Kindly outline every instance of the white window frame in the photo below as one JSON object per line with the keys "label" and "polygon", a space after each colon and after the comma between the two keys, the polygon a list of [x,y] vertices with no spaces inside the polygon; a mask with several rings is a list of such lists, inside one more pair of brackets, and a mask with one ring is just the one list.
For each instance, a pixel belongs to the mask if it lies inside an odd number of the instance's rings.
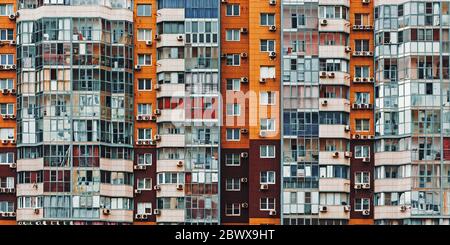
{"label": "white window frame", "polygon": [[272,91],[267,91],[263,92],[260,92],[260,105],[276,105],[276,92]]}
{"label": "white window frame", "polygon": [[[276,199],[271,197],[262,197],[264,198],[260,198],[260,211],[268,211],[275,210],[276,208]],[[273,208],[270,208],[270,207],[273,202]],[[264,207],[263,209],[263,204],[267,207]]]}
{"label": "white window frame", "polygon": [[[137,205],[137,214],[144,214],[151,215],[152,213],[152,203],[150,202],[138,202]],[[149,209],[149,212],[145,212],[145,210],[146,210]],[[139,212],[143,210],[144,210],[144,212]]]}
{"label": "white window frame", "polygon": [[[225,185],[226,191],[241,191],[241,185],[240,178],[228,178],[226,179],[226,183]],[[238,186],[238,188],[235,188],[236,183]],[[231,188],[228,187],[231,186]]]}
{"label": "white window frame", "polygon": [[[147,41],[152,40],[153,36],[152,35],[152,29],[148,28],[138,28],[137,42],[138,41]],[[143,39],[141,35],[143,35],[144,38]]]}
{"label": "white window frame", "polygon": [[[228,54],[226,59],[226,63],[224,63],[228,66],[240,66],[241,62],[241,59],[240,54]],[[230,65],[228,61],[231,61],[231,63]]]}
{"label": "white window frame", "polygon": [[[263,39],[261,40],[260,41],[260,52],[274,52],[276,48],[276,42],[275,40]],[[264,45],[265,44],[266,49],[263,49]],[[270,48],[272,45],[273,49]]]}
{"label": "white window frame", "polygon": [[[370,131],[370,119],[366,119],[360,118],[362,119],[355,119],[355,130],[358,132],[366,132]],[[367,126],[367,128],[366,130],[365,126]],[[367,125],[366,124],[365,122],[367,122]]]}
{"label": "white window frame", "polygon": [[[225,166],[233,167],[236,166],[240,166],[241,164],[241,158],[239,153],[227,153],[229,154],[225,154]],[[229,160],[232,162],[230,163],[234,163],[237,160],[234,158],[237,158],[238,162],[238,164],[233,164],[229,164]],[[231,158],[231,159],[228,158],[232,157]]]}
{"label": "white window frame", "polygon": [[227,116],[240,116],[241,109],[241,105],[237,103],[228,103],[230,104],[226,104],[226,112]]}
{"label": "white window frame", "polygon": [[[138,65],[143,66],[151,66],[152,64],[152,54],[138,54],[138,61],[137,59]],[[146,63],[147,59],[147,57],[149,57],[150,63]],[[144,63],[141,63],[141,56],[143,59]]]}
{"label": "white window frame", "polygon": [[[275,132],[276,130],[276,120],[272,118],[261,118],[260,121],[260,131],[263,132]],[[273,127],[270,127],[271,126]]]}
{"label": "white window frame", "polygon": [[[226,85],[227,91],[240,91],[240,88],[241,84],[240,79],[227,79],[226,82],[227,84]],[[228,85],[230,85],[231,83],[232,90],[228,89]]]}
{"label": "white window frame", "polygon": [[151,190],[152,188],[152,179],[150,178],[137,178],[136,185],[137,189],[140,190]]}
{"label": "white window frame", "polygon": [[[152,140],[152,129],[150,128],[139,128],[138,131],[138,136],[137,134],[138,140],[142,141],[145,140]],[[139,136],[142,129],[144,133],[144,136],[147,135],[147,131],[150,131],[150,138],[139,138]]]}
{"label": "white window frame", "polygon": [[236,42],[240,41],[240,29],[227,29],[226,32],[226,41]]}
{"label": "white window frame", "polygon": [[[225,12],[225,16],[240,16],[240,4],[231,4],[227,4]],[[235,13],[235,8],[233,8],[237,5],[238,5],[238,13]],[[228,9],[229,11],[229,7],[231,10],[231,14],[229,14]]]}
{"label": "white window frame", "polygon": [[[367,145],[356,145],[355,148],[355,159],[369,158],[370,156],[370,147]],[[365,148],[367,148],[367,155],[364,154]],[[361,155],[358,154],[361,153]]]}
{"label": "white window frame", "polygon": [[[274,171],[264,171],[260,172],[260,184],[276,184],[276,172]],[[265,175],[266,181],[264,181],[262,180],[264,175]],[[271,180],[273,181],[270,181]]]}
{"label": "white window frame", "polygon": [[[241,205],[238,203],[230,203],[232,204],[227,203],[225,207],[225,215],[228,216],[240,216],[241,214]],[[238,213],[235,213],[236,210],[238,210]],[[230,210],[231,210],[231,213],[227,212]]]}
{"label": "white window frame", "polygon": [[[357,171],[359,172],[355,172],[355,184],[369,184],[370,182],[370,172],[366,171]],[[364,181],[366,178],[367,182]]]}
{"label": "white window frame", "polygon": [[[153,155],[152,153],[143,153],[145,154],[140,154],[138,155],[137,164],[141,166],[150,166],[152,165],[152,161]],[[140,158],[142,155],[144,162],[142,163],[140,162]],[[147,163],[148,158],[150,158],[149,161],[149,163]]]}
{"label": "white window frame", "polygon": [[[370,199],[368,198],[358,198],[356,199],[355,200],[355,211],[371,210],[370,209]],[[367,209],[364,209],[364,205],[366,201]],[[360,203],[358,205],[358,201],[359,199]]]}
{"label": "white window frame", "polygon": [[[226,129],[226,141],[239,141],[241,136],[240,133],[240,129],[233,128],[230,128]],[[240,137],[237,139],[234,138],[234,135],[236,134],[234,134],[236,131],[239,132],[238,136]],[[228,136],[231,131],[233,137],[231,138],[228,137]]]}
{"label": "white window frame", "polygon": [[[276,149],[275,145],[261,145],[260,148],[260,158],[275,158],[276,156]],[[270,149],[273,148],[273,155],[274,156],[270,155],[270,150],[268,149]],[[265,152],[268,154],[264,155],[263,154],[263,148],[265,148]]]}
{"label": "white window frame", "polygon": [[[152,91],[152,79],[138,79],[138,90],[141,91]],[[148,80],[150,83],[149,88],[147,88],[147,84]],[[141,87],[140,84],[143,83],[143,87],[144,87],[143,89],[139,88]]]}
{"label": "white window frame", "polygon": [[[276,25],[276,22],[275,13],[260,13],[260,26],[267,26]],[[273,23],[269,23],[271,18],[268,18],[272,16],[273,16]]]}

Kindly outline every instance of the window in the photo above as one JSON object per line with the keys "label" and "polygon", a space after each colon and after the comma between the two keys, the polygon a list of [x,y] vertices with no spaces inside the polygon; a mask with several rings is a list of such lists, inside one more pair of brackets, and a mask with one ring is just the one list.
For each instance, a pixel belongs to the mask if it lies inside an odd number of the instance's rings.
{"label": "window", "polygon": [[1,201],[0,204],[0,212],[14,212],[15,208],[14,210],[14,202],[8,201]]}
{"label": "window", "polygon": [[368,66],[355,66],[355,77],[364,78],[366,78],[370,76],[370,67]]}
{"label": "window", "polygon": [[12,79],[0,79],[0,90],[6,89],[10,89],[9,90],[14,88],[14,80]]}
{"label": "window", "polygon": [[8,16],[12,14],[14,14],[13,8],[13,4],[0,4],[0,16]]}
{"label": "window", "polygon": [[234,203],[230,204],[226,204],[226,209],[225,207],[226,215],[227,216],[240,216],[240,209],[241,207],[239,203]]}
{"label": "window", "polygon": [[304,14],[295,14],[295,13],[291,15],[291,27],[294,28],[298,28],[306,25],[306,19]]}
{"label": "window", "polygon": [[137,16],[151,16],[151,9],[152,5],[150,4],[138,4],[137,7]]}
{"label": "window", "polygon": [[150,214],[148,215],[152,214],[152,203],[148,202],[146,203],[137,203],[137,214]]}
{"label": "window", "polygon": [[152,90],[152,80],[150,79],[139,79],[138,82],[138,90],[148,90],[148,91]]}
{"label": "window", "polygon": [[261,92],[260,95],[260,105],[275,105],[276,103],[276,93],[274,92],[269,91],[267,92]]}
{"label": "window", "polygon": [[358,104],[370,104],[370,93],[361,92],[357,92],[356,94],[355,92],[355,103]]}
{"label": "window", "polygon": [[260,43],[260,51],[263,52],[270,52],[275,51],[275,40],[261,40]]}
{"label": "window", "polygon": [[14,115],[14,104],[0,104],[0,113],[3,115]]}
{"label": "window", "polygon": [[137,40],[139,41],[143,41],[152,40],[152,30],[150,29],[138,29],[138,35]]}
{"label": "window", "polygon": [[348,179],[349,177],[349,168],[348,166],[334,165],[326,165],[324,166],[320,166],[319,170],[319,174],[320,178],[337,178]]}
{"label": "window", "polygon": [[353,24],[358,25],[362,25],[366,26],[370,25],[370,23],[369,14],[355,14],[355,23]]}
{"label": "window", "polygon": [[276,76],[276,72],[275,67],[271,66],[261,66],[260,69],[260,79],[274,79]]}
{"label": "window", "polygon": [[264,171],[260,173],[260,184],[275,184],[275,180],[276,176],[275,175],[275,171]]}
{"label": "window", "polygon": [[230,29],[226,30],[226,41],[240,41],[240,30],[238,29]]}
{"label": "window", "polygon": [[240,191],[240,178],[227,178],[226,181],[226,191]]}
{"label": "window", "polygon": [[150,104],[138,104],[138,115],[151,115],[152,113],[152,105]]}
{"label": "window", "polygon": [[238,4],[227,4],[226,9],[226,16],[240,16],[240,5]]}
{"label": "window", "polygon": [[355,199],[355,211],[370,210],[370,199],[366,198],[357,198],[359,199]]}
{"label": "window", "polygon": [[0,57],[0,65],[13,65],[14,63],[14,58],[13,54],[1,54]]}
{"label": "window", "polygon": [[369,184],[370,182],[370,173],[368,172],[356,172],[355,175],[355,183],[358,184]]}
{"label": "window", "polygon": [[227,116],[239,116],[240,114],[240,104],[239,104],[233,103],[235,104],[227,104],[226,107]]}
{"label": "window", "polygon": [[263,131],[273,131],[277,130],[275,128],[275,119],[261,119],[260,122],[260,130]]}
{"label": "window", "polygon": [[241,159],[240,154],[232,153],[225,155],[225,162],[226,166],[240,166],[240,161]]}
{"label": "window", "polygon": [[14,34],[13,29],[0,29],[0,41],[9,41],[14,40]]}
{"label": "window", "polygon": [[138,54],[138,64],[142,66],[150,66],[152,63],[152,55],[150,54]]}
{"label": "window", "polygon": [[275,198],[265,197],[260,199],[260,210],[262,211],[266,211],[275,210]]}
{"label": "window", "polygon": [[152,182],[151,178],[138,178],[137,181],[137,189],[144,190],[151,190],[152,188]]}
{"label": "window", "polygon": [[226,65],[231,66],[239,66],[240,64],[240,54],[229,54],[228,56],[227,54],[226,61]]}
{"label": "window", "polygon": [[152,163],[152,154],[150,153],[146,153],[144,154],[140,154],[136,157],[138,158],[137,160],[138,165],[151,165]]}
{"label": "window", "polygon": [[232,91],[240,91],[240,83],[241,85],[240,79],[227,79],[227,90]]}
{"label": "window", "polygon": [[13,188],[15,187],[14,182],[14,177],[3,177],[1,178],[0,179],[0,188]]}
{"label": "window", "polygon": [[185,179],[184,173],[169,172],[165,172],[163,173],[158,173],[157,176],[158,180],[158,184],[183,184],[184,182],[184,177]]}
{"label": "window", "polygon": [[356,131],[362,132],[363,131],[369,131],[370,129],[370,120],[368,119],[356,119],[355,121],[356,127]]}
{"label": "window", "polygon": [[143,129],[138,129],[138,140],[151,140],[152,138],[152,129],[150,128],[145,128]]}
{"label": "window", "polygon": [[370,51],[369,48],[369,40],[355,40],[355,51]]}
{"label": "window", "polygon": [[10,140],[14,139],[14,129],[12,128],[0,128],[0,140]]}
{"label": "window", "polygon": [[275,25],[275,14],[271,13],[261,13],[260,16],[260,25],[263,26],[268,26]]}
{"label": "window", "polygon": [[275,146],[273,145],[261,145],[260,148],[260,158],[275,158]]}
{"label": "window", "polygon": [[227,129],[226,132],[226,137],[227,141],[239,141],[240,139],[240,129]]}
{"label": "window", "polygon": [[14,153],[12,152],[2,152],[4,153],[0,153],[0,164],[10,164],[15,162],[14,157]]}
{"label": "window", "polygon": [[370,149],[369,146],[355,146],[355,158],[368,158],[370,153]]}

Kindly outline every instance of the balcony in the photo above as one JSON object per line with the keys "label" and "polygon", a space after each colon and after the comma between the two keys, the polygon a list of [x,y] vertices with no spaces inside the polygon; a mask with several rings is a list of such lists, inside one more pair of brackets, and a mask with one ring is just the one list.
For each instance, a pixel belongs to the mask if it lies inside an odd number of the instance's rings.
{"label": "balcony", "polygon": [[[157,185],[157,189],[158,187],[157,191],[156,189],[157,197],[181,197],[185,196],[184,188],[184,184],[160,184],[161,185]],[[178,189],[178,186],[181,185],[183,186],[183,189]]]}
{"label": "balcony", "polygon": [[156,64],[157,69],[157,73],[164,72],[183,72],[185,69],[185,59],[160,59],[162,60],[158,60]]}
{"label": "balcony", "polygon": [[322,111],[341,111],[350,112],[350,102],[348,99],[340,98],[320,98],[319,101],[320,105],[319,110]]}
{"label": "balcony", "polygon": [[157,147],[185,147],[185,135],[183,134],[164,134],[162,135],[158,135],[160,138],[160,140],[157,140]]}
{"label": "balcony", "polygon": [[339,45],[320,45],[319,48],[319,57],[324,58],[331,58],[350,59],[350,52],[346,52],[347,46]]}
{"label": "balcony", "polygon": [[159,84],[155,85],[155,89],[157,92],[157,97],[184,97],[185,95],[185,84],[179,84],[168,83],[164,84]]}
{"label": "balcony", "polygon": [[350,86],[350,76],[348,73],[337,71],[320,71],[319,74],[320,74],[320,78],[319,83],[322,85],[339,85]]}
{"label": "balcony", "polygon": [[349,129],[348,125],[329,125],[327,125],[323,124],[319,125],[319,137],[322,138],[345,138],[349,139],[350,137]]}
{"label": "balcony", "polygon": [[412,159],[412,156],[410,151],[399,151],[397,152],[376,152],[375,155],[375,164],[376,166],[385,165],[395,165],[411,163]]}
{"label": "balcony", "polygon": [[320,178],[319,181],[319,191],[322,192],[342,192],[349,193],[350,191],[350,180],[346,179],[338,178]]}
{"label": "balcony", "polygon": [[329,164],[336,165],[350,165],[350,157],[346,157],[346,152],[337,152],[337,157],[335,153],[336,152],[328,151],[320,151],[319,154],[319,164],[324,164],[331,165]]}
{"label": "balcony", "polygon": [[[156,41],[155,39],[157,48],[164,47],[181,47],[185,45],[185,35],[183,34],[160,34],[159,36],[158,34],[158,38]],[[179,38],[181,35],[182,39]]]}
{"label": "balcony", "polygon": [[134,193],[133,186],[129,185],[114,185],[101,183],[100,186],[100,195],[104,196],[117,197],[128,197],[132,198]]}
{"label": "balcony", "polygon": [[410,191],[412,187],[412,179],[410,178],[406,178],[388,179],[384,178],[386,179],[375,179],[375,186],[374,191],[377,192],[395,192]]}
{"label": "balcony", "polygon": [[101,208],[100,213],[100,219],[104,221],[111,222],[133,222],[133,210],[110,210],[108,214],[105,214]]}
{"label": "balcony", "polygon": [[345,212],[344,205],[321,205],[321,207],[326,207],[326,211],[320,211],[319,214],[319,218],[324,219],[349,219],[350,217],[350,212],[346,211]]}
{"label": "balcony", "polygon": [[407,204],[405,210],[404,208],[403,210],[401,205],[399,206],[375,206],[374,209],[374,219],[403,219],[411,217],[411,210]]}
{"label": "balcony", "polygon": [[36,196],[43,195],[44,192],[43,187],[43,183],[38,183],[34,184],[32,183],[28,183],[26,184],[17,184],[16,187],[16,195],[19,196]]}
{"label": "balcony", "polygon": [[321,0],[320,3],[320,5],[325,5],[342,6],[340,5],[350,7],[350,1],[348,0]]}
{"label": "balcony", "polygon": [[109,171],[124,172],[133,172],[133,161],[131,160],[118,159],[114,159],[100,158],[100,169],[103,170]]}
{"label": "balcony", "polygon": [[22,209],[17,209],[16,212],[16,220],[19,221],[34,221],[43,219],[43,209],[41,208],[36,209],[34,208],[24,208]]}
{"label": "balcony", "polygon": [[341,32],[350,33],[350,23],[348,20],[340,19],[320,19],[319,22],[319,32]]}
{"label": "balcony", "polygon": [[159,209],[160,213],[160,214],[156,216],[157,218],[157,222],[184,222],[185,220],[185,210],[183,209]]}
{"label": "balcony", "polygon": [[185,120],[185,110],[183,109],[164,109],[160,110],[161,114],[157,117],[157,121],[158,123],[163,122],[184,122]]}
{"label": "balcony", "polygon": [[34,159],[18,159],[17,162],[16,167],[17,165],[17,172],[24,171],[39,171],[43,169],[44,167],[44,162],[43,158],[38,158]]}
{"label": "balcony", "polygon": [[170,159],[172,160],[158,160],[158,163],[156,167],[156,171],[159,172],[182,172],[186,169],[185,168],[184,160],[180,159],[178,160],[174,160]]}
{"label": "balcony", "polygon": [[156,14],[157,18],[156,19],[157,23],[165,21],[184,21],[185,19],[185,12],[184,8],[162,8],[164,9],[159,9]]}

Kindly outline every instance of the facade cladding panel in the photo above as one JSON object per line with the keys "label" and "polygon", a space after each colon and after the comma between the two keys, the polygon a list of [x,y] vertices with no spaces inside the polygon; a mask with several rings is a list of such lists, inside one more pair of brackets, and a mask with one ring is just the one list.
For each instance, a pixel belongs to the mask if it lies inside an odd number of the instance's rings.
{"label": "facade cladding panel", "polygon": [[377,224],[449,224],[450,126],[449,49],[450,1],[372,0],[111,0],[4,0],[0,7],[0,224],[265,224],[304,225]]}

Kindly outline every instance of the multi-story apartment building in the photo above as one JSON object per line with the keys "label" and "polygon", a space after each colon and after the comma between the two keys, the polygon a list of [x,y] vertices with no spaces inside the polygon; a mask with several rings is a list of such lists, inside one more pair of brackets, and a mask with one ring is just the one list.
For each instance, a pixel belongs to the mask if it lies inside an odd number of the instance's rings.
{"label": "multi-story apartment building", "polygon": [[375,25],[375,88],[376,100],[375,123],[376,130],[375,159],[375,193],[374,198],[375,212],[375,224],[449,224],[449,179],[450,174],[449,167],[450,156],[449,151],[449,112],[450,108],[449,75],[449,5],[449,1],[375,1],[374,11]]}
{"label": "multi-story apartment building", "polygon": [[0,216],[0,224],[180,224],[274,224],[297,225],[362,224],[449,224],[450,127],[449,38],[450,1],[373,0],[16,0],[5,0],[0,3]]}
{"label": "multi-story apartment building", "polygon": [[16,155],[16,150],[15,146],[16,142],[16,115],[15,111],[16,107],[16,91],[15,87],[16,77],[16,64],[15,60],[16,54],[15,41],[16,27],[15,22],[17,17],[16,10],[15,1],[10,0],[0,2],[0,112],[1,116],[0,121],[0,209],[0,224],[14,224],[16,215],[16,195],[15,197],[16,167],[15,161]]}

